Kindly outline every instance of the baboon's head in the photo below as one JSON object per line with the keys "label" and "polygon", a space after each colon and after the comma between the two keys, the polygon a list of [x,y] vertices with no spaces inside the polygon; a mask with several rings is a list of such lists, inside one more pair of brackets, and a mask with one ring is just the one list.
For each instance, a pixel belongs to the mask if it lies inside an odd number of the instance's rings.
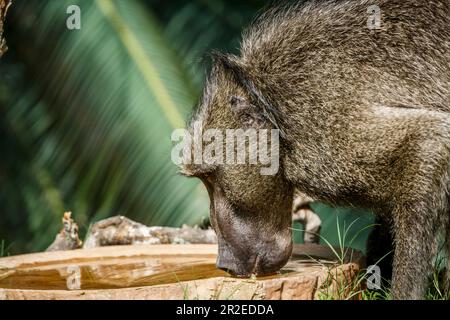
{"label": "baboon's head", "polygon": [[[224,142],[211,153],[216,156],[222,155],[212,161],[199,161],[184,165],[182,170],[184,174],[200,178],[206,187],[210,197],[210,213],[211,223],[218,236],[219,252],[217,263],[218,267],[238,276],[265,275],[278,271],[289,259],[292,249],[291,227],[292,187],[284,178],[282,170],[278,165],[279,157],[278,151],[282,152],[282,148],[277,149],[272,130],[276,127],[276,120],[268,104],[260,94],[247,75],[244,68],[236,57],[216,54],[211,74],[206,84],[202,100],[198,109],[192,118],[189,131],[194,138],[191,153],[199,152],[198,146],[202,147],[203,152],[209,153],[213,141]],[[253,145],[261,156],[261,142],[266,142],[268,151],[267,155],[271,163],[251,162],[249,154]],[[231,139],[230,129],[241,129],[246,137],[243,144],[239,144],[239,131],[233,131],[235,137]],[[243,148],[246,152],[245,164],[236,163]],[[194,131],[200,132],[201,128],[203,135],[203,141],[196,140]],[[227,150],[234,154],[234,162],[227,154]],[[230,150],[230,139],[235,142]],[[218,130],[212,134],[210,129]],[[256,134],[258,144],[254,139]]]}

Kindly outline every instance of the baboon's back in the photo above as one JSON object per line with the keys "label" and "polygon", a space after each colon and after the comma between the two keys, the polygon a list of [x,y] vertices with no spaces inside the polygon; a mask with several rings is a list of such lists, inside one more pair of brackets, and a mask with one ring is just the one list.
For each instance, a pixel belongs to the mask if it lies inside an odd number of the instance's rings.
{"label": "baboon's back", "polygon": [[274,100],[291,98],[294,92],[297,104],[318,106],[329,105],[335,108],[360,108],[373,105],[396,106],[450,111],[450,0],[382,0],[376,2],[381,10],[380,29],[374,29],[367,25],[371,14],[368,9],[374,2],[362,0],[358,1],[311,1],[291,7],[274,9],[260,17],[244,36],[241,55],[250,74],[263,92]]}

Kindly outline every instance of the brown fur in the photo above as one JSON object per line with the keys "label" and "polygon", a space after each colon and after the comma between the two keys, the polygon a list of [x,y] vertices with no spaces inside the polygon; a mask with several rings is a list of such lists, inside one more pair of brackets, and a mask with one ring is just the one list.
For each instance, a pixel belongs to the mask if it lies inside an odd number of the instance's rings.
{"label": "brown fur", "polygon": [[[294,187],[310,197],[335,205],[360,207],[372,210],[385,222],[381,232],[371,237],[373,245],[391,242],[383,238],[393,236],[395,244],[393,263],[393,296],[397,299],[418,299],[424,296],[430,265],[436,246],[436,235],[449,227],[450,113],[450,0],[383,0],[375,1],[357,0],[353,1],[310,1],[304,4],[275,8],[262,15],[244,34],[240,56],[215,54],[213,69],[206,85],[203,100],[192,120],[202,120],[204,128],[220,129],[245,127],[278,128],[282,133],[280,152],[281,168],[277,176],[261,176],[257,167],[248,165],[185,166],[184,172],[199,177],[207,184],[211,198],[211,219],[219,239],[219,266],[244,276],[275,272],[285,264],[291,252],[290,211]],[[367,7],[376,3],[382,11],[381,30],[367,29]],[[237,108],[235,96],[246,103]]]}

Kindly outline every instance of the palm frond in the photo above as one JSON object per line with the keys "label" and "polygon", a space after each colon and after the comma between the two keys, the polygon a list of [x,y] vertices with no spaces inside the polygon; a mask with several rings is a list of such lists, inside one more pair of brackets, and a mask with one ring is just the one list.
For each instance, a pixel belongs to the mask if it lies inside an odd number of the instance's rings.
{"label": "palm frond", "polygon": [[[28,223],[41,240],[34,239],[42,248],[60,221],[54,218],[66,210],[73,210],[79,220],[87,224],[92,220],[119,213],[125,214],[149,224],[175,225],[198,222],[202,215],[207,215],[207,198],[197,181],[181,178],[176,173],[176,168],[170,161],[171,142],[170,135],[173,129],[182,126],[197,98],[197,93],[179,59],[170,49],[163,37],[157,21],[138,1],[80,0],[74,2],[82,9],[83,21],[81,30],[71,31],[65,28],[66,8],[75,1],[29,1],[18,4],[13,25],[19,38],[14,39],[11,45],[16,57],[30,73],[17,80],[28,82],[24,89],[15,91],[2,104],[8,125],[13,135],[20,137],[24,149],[33,150],[28,162],[33,164],[29,171],[36,183],[35,192],[29,191],[27,185],[21,186],[18,192],[23,195],[35,220],[30,214]],[[28,13],[26,23],[18,19]]]}

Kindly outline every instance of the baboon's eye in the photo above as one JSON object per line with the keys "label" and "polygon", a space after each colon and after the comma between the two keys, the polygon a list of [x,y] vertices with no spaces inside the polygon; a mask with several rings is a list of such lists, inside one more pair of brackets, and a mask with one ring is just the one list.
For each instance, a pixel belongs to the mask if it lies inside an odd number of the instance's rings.
{"label": "baboon's eye", "polygon": [[213,174],[211,173],[204,173],[206,174],[202,174],[200,178],[210,184],[213,184]]}
{"label": "baboon's eye", "polygon": [[198,176],[198,178],[204,183],[206,187],[212,191],[214,183],[214,175],[211,173],[205,173]]}
{"label": "baboon's eye", "polygon": [[206,178],[202,176],[197,177],[200,179],[207,190],[208,194],[211,200],[212,199],[213,199],[214,190],[213,183],[212,183],[210,178]]}
{"label": "baboon's eye", "polygon": [[185,170],[181,169],[180,171],[179,169],[179,174],[185,177],[190,178],[196,178],[201,179],[203,183],[209,187],[213,187],[212,186],[214,182],[213,175],[214,177],[213,172],[206,172],[191,170]]}

